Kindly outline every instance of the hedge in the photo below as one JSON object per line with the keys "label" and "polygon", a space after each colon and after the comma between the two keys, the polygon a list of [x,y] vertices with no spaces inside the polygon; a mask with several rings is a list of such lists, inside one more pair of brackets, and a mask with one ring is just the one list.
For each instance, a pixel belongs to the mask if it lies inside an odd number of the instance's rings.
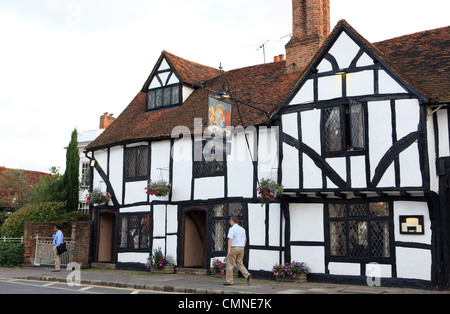
{"label": "hedge", "polygon": [[5,242],[7,243],[0,242],[0,267],[12,267],[23,266],[24,262],[24,243],[11,243]]}
{"label": "hedge", "polygon": [[68,223],[70,224],[75,221],[88,220],[88,216],[78,212],[67,212],[65,202],[44,202],[40,203],[25,206],[7,218],[1,229],[0,235],[12,238],[19,238],[23,235],[25,222],[55,222],[61,224]]}

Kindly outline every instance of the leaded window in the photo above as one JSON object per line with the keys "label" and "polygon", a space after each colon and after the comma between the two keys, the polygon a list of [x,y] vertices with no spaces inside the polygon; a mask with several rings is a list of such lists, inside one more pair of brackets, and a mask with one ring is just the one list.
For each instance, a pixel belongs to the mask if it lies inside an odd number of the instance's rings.
{"label": "leaded window", "polygon": [[199,177],[215,176],[219,175],[223,175],[225,171],[225,156],[224,145],[222,141],[217,141],[213,139],[202,141],[194,141],[194,176]]}
{"label": "leaded window", "polygon": [[125,149],[125,160],[124,164],[125,168],[124,173],[125,171],[125,179],[130,180],[146,180],[148,176],[149,172],[149,157],[148,153],[149,151],[148,146],[143,146],[141,147],[134,147]]}
{"label": "leaded window", "polygon": [[119,248],[123,251],[131,251],[148,250],[150,247],[150,214],[140,214],[138,215],[121,215],[119,218]]}
{"label": "leaded window", "polygon": [[329,251],[331,259],[341,260],[366,260],[391,259],[391,218],[389,203],[385,202],[380,202],[372,203],[362,202],[360,203],[347,204],[341,203],[332,203],[328,204],[328,213]]}
{"label": "leaded window", "polygon": [[244,204],[235,202],[237,203],[220,203],[211,205],[210,208],[211,221],[212,235],[211,248],[215,255],[226,255],[227,247],[227,238],[229,227],[229,221],[232,216],[238,217],[240,226],[244,226],[243,215],[244,217]]}
{"label": "leaded window", "polygon": [[342,105],[323,109],[323,141],[324,151],[327,153],[340,153],[350,151],[360,151],[365,149],[365,131],[364,108],[362,103],[352,101],[348,104]]}

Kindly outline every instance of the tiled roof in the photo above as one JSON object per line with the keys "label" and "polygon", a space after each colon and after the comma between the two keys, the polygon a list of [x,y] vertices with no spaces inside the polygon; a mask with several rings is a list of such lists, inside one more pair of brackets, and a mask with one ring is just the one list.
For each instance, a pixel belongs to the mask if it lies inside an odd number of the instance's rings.
{"label": "tiled roof", "polygon": [[[27,188],[30,188],[37,185],[43,177],[51,177],[51,174],[41,172],[33,171],[21,170],[17,171],[22,171],[25,177]],[[15,194],[11,195],[10,192],[2,189],[0,189],[0,199],[5,206],[9,207],[13,207],[13,201],[16,195]],[[4,174],[8,171],[12,171],[16,170],[3,167],[0,167],[0,186],[4,186],[5,180]],[[0,204],[0,208],[1,206],[3,204]]]}
{"label": "tiled roof", "polygon": [[163,51],[151,74],[146,82],[142,91],[146,91],[154,74],[157,70],[157,66],[160,62],[162,58],[166,58],[170,64],[176,71],[178,75],[183,83],[188,84],[192,86],[198,86],[202,82],[206,81],[220,75],[220,70],[212,67],[207,66],[194,62],[184,59],[173,54],[167,51]]}
{"label": "tiled roof", "polygon": [[[93,142],[87,148],[88,150],[137,141],[170,137],[173,129],[177,126],[186,126],[194,132],[194,118],[201,118],[205,126],[207,119],[207,112],[208,96],[221,89],[221,80],[219,75],[210,80],[203,81],[202,88],[198,87],[181,106],[153,111],[146,112],[146,93],[141,91],[119,117]],[[270,113],[276,109],[278,104],[282,103],[298,81],[300,73],[286,68],[286,61],[271,63],[233,70],[225,73],[233,97],[240,100],[238,104],[244,124],[240,120],[237,107],[233,108],[233,124],[246,126],[263,124],[269,122]],[[170,55],[170,59],[178,74],[187,80],[192,63],[183,59]],[[178,72],[180,67],[175,64],[184,64],[180,75]],[[205,78],[212,73],[203,74]],[[199,80],[195,84],[199,86]]]}
{"label": "tiled roof", "polygon": [[376,43],[373,45],[384,53],[386,58],[392,62],[400,71],[400,75],[404,76],[408,80],[421,92],[432,99],[442,102],[446,102],[450,101],[450,27],[445,27],[432,30],[416,33],[395,38]]}
{"label": "tiled roof", "polygon": [[[225,76],[229,84],[232,98],[237,101],[238,107],[233,105],[233,125],[259,125],[269,123],[271,114],[284,102],[323,48],[327,46],[337,30],[344,25],[349,29],[370,49],[408,84],[431,100],[449,101],[449,46],[449,27],[405,36],[372,44],[356,32],[345,20],[341,20],[308,66],[303,69],[292,70],[284,61],[242,68],[225,72]],[[164,50],[159,60],[165,56],[184,83],[197,88],[182,106],[146,112],[146,89],[153,74],[156,70],[156,66],[142,90],[112,125],[86,148],[90,150],[121,144],[152,139],[169,138],[174,127],[182,125],[187,127],[193,132],[194,118],[202,118],[204,126],[206,122],[208,96],[215,91],[221,91],[222,81],[219,70],[201,65],[176,56]]]}

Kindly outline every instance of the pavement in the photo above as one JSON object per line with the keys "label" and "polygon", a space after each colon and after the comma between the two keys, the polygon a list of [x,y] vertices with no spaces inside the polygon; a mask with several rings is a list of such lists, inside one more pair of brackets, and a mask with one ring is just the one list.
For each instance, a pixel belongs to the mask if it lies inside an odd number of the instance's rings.
{"label": "pavement", "polygon": [[51,268],[37,267],[23,267],[21,268],[0,268],[0,279],[19,279],[58,282],[67,282],[67,280],[79,280],[79,283],[85,285],[117,287],[156,292],[186,294],[251,294],[270,295],[279,294],[283,295],[296,294],[450,294],[450,291],[423,290],[404,288],[359,286],[325,283],[315,283],[311,282],[303,283],[278,282],[273,280],[260,279],[254,278],[249,287],[245,278],[236,278],[233,286],[223,286],[225,280],[221,278],[215,278],[210,276],[179,274],[158,274],[147,272],[117,270],[85,269],[77,273],[65,270],[53,273]]}

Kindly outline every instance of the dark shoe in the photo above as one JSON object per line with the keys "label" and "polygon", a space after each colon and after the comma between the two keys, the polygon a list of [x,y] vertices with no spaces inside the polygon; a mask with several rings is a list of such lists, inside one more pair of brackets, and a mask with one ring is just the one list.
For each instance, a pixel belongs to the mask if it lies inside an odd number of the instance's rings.
{"label": "dark shoe", "polygon": [[247,279],[247,285],[250,286],[252,280],[252,276],[250,273]]}
{"label": "dark shoe", "polygon": [[55,270],[57,269],[53,270],[51,271],[53,272],[60,272],[60,270]]}
{"label": "dark shoe", "polygon": [[222,284],[225,286],[233,286],[233,284],[227,283]]}

